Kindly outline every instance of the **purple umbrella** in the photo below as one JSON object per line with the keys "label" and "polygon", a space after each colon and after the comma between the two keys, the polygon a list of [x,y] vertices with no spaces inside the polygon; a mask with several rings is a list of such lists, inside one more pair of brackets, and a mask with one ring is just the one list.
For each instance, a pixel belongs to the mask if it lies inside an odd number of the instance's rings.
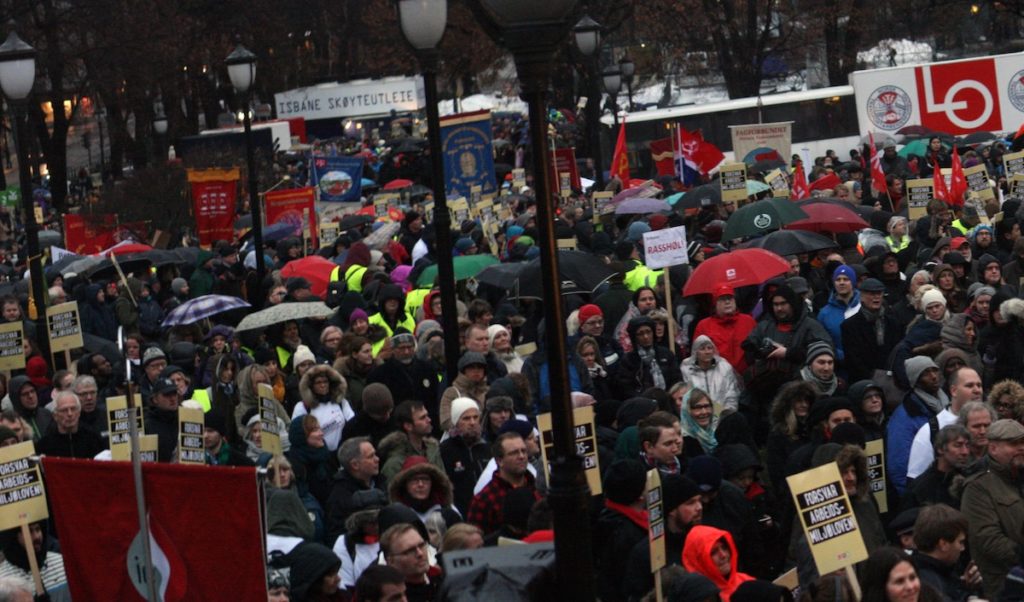
{"label": "purple umbrella", "polygon": [[670,211],[671,207],[664,200],[649,198],[632,198],[624,201],[617,206],[614,213],[618,215],[627,214],[643,214],[665,212]]}

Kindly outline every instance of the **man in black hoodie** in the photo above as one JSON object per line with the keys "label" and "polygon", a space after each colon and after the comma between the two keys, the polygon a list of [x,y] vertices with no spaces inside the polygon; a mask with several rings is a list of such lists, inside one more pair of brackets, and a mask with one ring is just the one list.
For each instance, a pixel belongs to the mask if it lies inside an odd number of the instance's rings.
{"label": "man in black hoodie", "polygon": [[52,413],[40,405],[36,387],[27,376],[18,376],[11,379],[8,389],[13,408],[28,424],[32,431],[32,439],[37,442],[44,436],[53,420]]}
{"label": "man in black hoodie", "polygon": [[39,453],[53,456],[92,459],[106,447],[98,433],[80,423],[82,404],[73,392],[66,390],[59,392],[55,400],[54,420],[48,428],[46,433],[39,442],[37,449]]}
{"label": "man in black hoodie", "polygon": [[640,461],[631,459],[617,461],[609,467],[604,475],[603,486],[605,501],[598,518],[594,533],[594,548],[598,579],[598,588],[601,600],[608,602],[619,602],[627,599],[624,580],[627,568],[621,559],[628,558],[633,548],[638,542],[647,540],[648,526],[645,501],[643,496],[646,483],[646,469]]}

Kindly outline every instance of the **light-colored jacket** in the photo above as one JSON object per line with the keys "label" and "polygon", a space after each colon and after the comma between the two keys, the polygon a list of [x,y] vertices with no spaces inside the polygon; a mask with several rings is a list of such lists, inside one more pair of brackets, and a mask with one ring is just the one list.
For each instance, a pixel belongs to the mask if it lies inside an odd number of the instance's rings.
{"label": "light-colored jacket", "polygon": [[[691,356],[683,360],[680,367],[684,382],[693,387],[697,387],[707,393],[713,402],[720,406],[721,410],[734,411],[738,410],[738,401],[741,391],[741,387],[735,371],[729,362],[720,356],[716,346],[712,366],[706,370],[701,368],[696,362],[696,351],[692,352]],[[706,343],[714,344],[708,335],[700,335],[694,342],[693,349],[695,350]]]}

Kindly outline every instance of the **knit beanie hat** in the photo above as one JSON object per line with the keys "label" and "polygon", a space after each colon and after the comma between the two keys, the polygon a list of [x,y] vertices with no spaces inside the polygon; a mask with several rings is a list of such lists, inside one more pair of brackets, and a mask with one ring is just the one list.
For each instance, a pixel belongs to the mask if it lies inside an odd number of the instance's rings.
{"label": "knit beanie hat", "polygon": [[850,279],[852,284],[856,287],[857,281],[857,277],[855,271],[849,266],[844,264],[838,266],[834,271],[832,275],[832,281],[834,282],[840,275],[846,276]]}
{"label": "knit beanie hat", "polygon": [[293,355],[293,365],[298,366],[305,362],[309,361],[315,363],[316,359],[313,353],[309,347],[305,345],[299,345]]}
{"label": "knit beanie hat", "polygon": [[350,325],[359,320],[368,321],[368,315],[365,310],[360,308],[356,308],[350,313],[349,320]]}
{"label": "knit beanie hat", "polygon": [[581,325],[585,323],[593,317],[598,316],[603,317],[603,312],[599,306],[592,304],[586,304],[581,307],[578,312],[578,320]]}
{"label": "knit beanie hat", "polygon": [[826,354],[835,358],[835,354],[831,345],[823,341],[814,341],[808,346],[806,354],[806,364],[809,365],[818,357]]}
{"label": "knit beanie hat", "polygon": [[916,386],[919,378],[924,371],[930,368],[939,368],[930,357],[918,355],[907,359],[904,364],[908,380],[912,387]]}
{"label": "knit beanie hat", "polygon": [[933,303],[941,303],[945,308],[946,304],[946,300],[943,294],[937,289],[933,289],[925,292],[922,296],[921,307],[926,308]]}
{"label": "knit beanie hat", "polygon": [[179,295],[183,294],[184,288],[188,286],[188,282],[184,278],[179,277],[172,279],[171,286],[171,290],[175,295]]}
{"label": "knit beanie hat", "polygon": [[681,504],[693,498],[701,493],[699,486],[694,480],[687,476],[674,474],[662,477],[662,484],[664,508],[666,514],[677,508]]}
{"label": "knit beanie hat", "polygon": [[646,470],[644,466],[639,460],[631,459],[615,461],[605,472],[603,480],[603,488],[606,499],[616,503],[627,505],[636,501],[644,492],[646,485]]}
{"label": "knit beanie hat", "polygon": [[[465,397],[460,397],[453,400],[451,407],[451,422],[453,425],[458,423],[459,420],[465,412],[471,409],[477,409],[479,412],[479,404],[474,399]],[[364,399],[365,397],[365,390],[364,392]]]}
{"label": "knit beanie hat", "polygon": [[508,330],[503,326],[499,324],[495,324],[488,327],[487,332],[488,336],[489,346],[493,347],[494,340],[497,335],[501,332],[508,332]]}

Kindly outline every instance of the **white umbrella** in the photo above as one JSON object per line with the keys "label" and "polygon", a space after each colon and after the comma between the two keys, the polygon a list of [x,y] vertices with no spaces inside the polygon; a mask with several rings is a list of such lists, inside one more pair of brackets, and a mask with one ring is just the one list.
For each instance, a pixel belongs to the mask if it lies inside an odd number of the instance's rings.
{"label": "white umbrella", "polygon": [[320,301],[314,302],[284,302],[246,316],[235,329],[236,332],[264,328],[277,323],[308,318],[327,318],[335,311]]}

